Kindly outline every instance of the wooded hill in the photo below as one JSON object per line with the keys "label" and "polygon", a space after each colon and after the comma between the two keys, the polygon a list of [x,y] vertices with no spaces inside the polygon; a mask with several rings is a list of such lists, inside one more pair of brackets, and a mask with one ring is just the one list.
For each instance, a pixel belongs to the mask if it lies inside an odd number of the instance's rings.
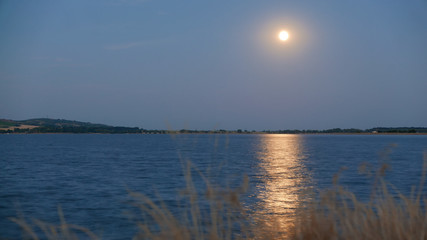
{"label": "wooded hill", "polygon": [[60,119],[39,118],[33,119],[18,121],[2,119],[0,121],[0,133],[140,133],[144,130],[137,127],[118,127],[110,126],[103,124],[95,124],[87,122],[83,122]]}

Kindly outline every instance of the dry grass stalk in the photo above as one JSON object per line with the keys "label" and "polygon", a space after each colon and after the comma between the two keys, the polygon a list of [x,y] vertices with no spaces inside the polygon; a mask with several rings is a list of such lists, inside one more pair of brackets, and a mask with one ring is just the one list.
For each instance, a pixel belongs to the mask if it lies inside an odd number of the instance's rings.
{"label": "dry grass stalk", "polygon": [[[38,240],[39,238],[43,239],[54,240],[75,240],[80,239],[84,237],[84,239],[91,239],[96,240],[100,238],[88,229],[87,228],[72,224],[66,222],[61,208],[58,206],[58,215],[60,219],[60,225],[50,224],[36,219],[32,219],[32,223],[27,222],[23,215],[18,218],[10,218],[10,220],[16,223],[22,228],[23,232],[23,239],[29,239]],[[44,234],[44,237],[38,235],[37,228]]]}
{"label": "dry grass stalk", "polygon": [[[413,189],[413,193],[409,197],[400,193],[391,185],[387,183],[380,177],[373,189],[374,194],[370,201],[365,203],[357,199],[354,194],[339,186],[334,190],[324,192],[319,202],[315,203],[302,214],[300,214],[295,227],[292,233],[292,239],[384,239],[392,240],[396,239],[427,239],[427,198],[422,196],[427,167],[427,154],[424,154],[424,162],[422,178],[417,190]],[[378,175],[382,175],[386,166],[379,169]]]}
{"label": "dry grass stalk", "polygon": [[[249,229],[245,214],[240,202],[239,195],[247,190],[248,180],[245,176],[244,182],[240,188],[232,190],[219,190],[215,187],[199,172],[204,182],[206,189],[204,193],[197,192],[192,176],[192,167],[190,162],[185,163],[185,170],[186,188],[181,193],[187,204],[182,214],[178,217],[174,215],[164,206],[158,206],[150,199],[144,195],[139,193],[129,192],[130,196],[134,199],[133,205],[139,208],[142,214],[148,214],[150,221],[148,223],[138,222],[139,232],[134,239],[175,239],[179,240],[184,239],[205,239],[209,240],[230,239],[243,239],[248,237],[246,234]],[[201,201],[209,205],[209,210],[201,210],[200,205]]]}

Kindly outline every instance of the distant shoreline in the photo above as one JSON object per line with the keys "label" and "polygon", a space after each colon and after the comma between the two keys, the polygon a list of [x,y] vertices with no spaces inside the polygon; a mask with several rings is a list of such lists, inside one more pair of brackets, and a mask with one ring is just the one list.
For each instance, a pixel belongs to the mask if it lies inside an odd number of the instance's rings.
{"label": "distant shoreline", "polygon": [[28,132],[12,132],[10,133],[0,133],[6,135],[40,135],[49,134],[78,135],[84,135],[82,134],[89,135],[373,135],[371,136],[380,135],[427,135],[427,133],[277,133],[273,132],[269,133],[263,132],[239,133],[235,132],[220,133],[216,132],[202,132],[198,133],[194,132],[190,133],[170,132],[162,133],[83,133],[61,132],[40,132],[36,133]]}
{"label": "distant shoreline", "polygon": [[293,129],[271,130],[264,130],[260,131],[243,129],[227,130],[223,129],[209,130],[193,130],[189,129],[173,130],[169,130],[155,129],[151,130],[138,127],[131,127],[111,126],[103,124],[96,124],[88,122],[83,122],[71,120],[43,118],[35,118],[37,119],[20,120],[20,121],[5,119],[0,119],[0,134],[88,134],[243,134],[289,134],[332,135],[419,135],[427,135],[427,127],[377,127],[368,129],[346,128],[336,128],[321,130],[306,129],[304,130]]}

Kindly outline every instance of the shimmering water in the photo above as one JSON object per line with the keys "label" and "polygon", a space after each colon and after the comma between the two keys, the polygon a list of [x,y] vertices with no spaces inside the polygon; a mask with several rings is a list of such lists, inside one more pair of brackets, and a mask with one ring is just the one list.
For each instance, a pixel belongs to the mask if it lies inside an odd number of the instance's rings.
{"label": "shimmering water", "polygon": [[[291,221],[298,205],[313,197],[312,193],[331,186],[333,175],[343,167],[348,167],[341,175],[340,182],[363,199],[369,199],[371,180],[357,172],[361,163],[369,163],[375,170],[381,163],[388,163],[393,167],[386,175],[388,180],[404,193],[409,193],[411,186],[419,183],[423,159],[423,152],[427,151],[427,136],[401,135],[171,135],[77,135],[44,134],[40,135],[0,135],[0,237],[21,238],[21,229],[7,219],[21,214],[50,222],[59,222],[57,209],[60,205],[68,222],[84,226],[107,239],[130,239],[135,233],[135,226],[126,213],[132,210],[128,203],[128,190],[141,192],[155,199],[160,199],[172,209],[176,208],[177,192],[185,187],[182,163],[188,160],[212,182],[229,187],[237,187],[246,173],[251,181],[249,191],[243,199],[244,204],[258,216],[283,216],[283,225]],[[196,188],[203,185],[202,179],[194,177]]]}

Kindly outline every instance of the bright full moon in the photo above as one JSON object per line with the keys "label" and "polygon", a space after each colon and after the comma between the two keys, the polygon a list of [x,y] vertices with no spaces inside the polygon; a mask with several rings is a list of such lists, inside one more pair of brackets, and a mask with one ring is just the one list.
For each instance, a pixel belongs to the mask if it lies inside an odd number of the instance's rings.
{"label": "bright full moon", "polygon": [[289,37],[289,36],[288,32],[284,31],[281,31],[278,36],[281,41],[286,41]]}

